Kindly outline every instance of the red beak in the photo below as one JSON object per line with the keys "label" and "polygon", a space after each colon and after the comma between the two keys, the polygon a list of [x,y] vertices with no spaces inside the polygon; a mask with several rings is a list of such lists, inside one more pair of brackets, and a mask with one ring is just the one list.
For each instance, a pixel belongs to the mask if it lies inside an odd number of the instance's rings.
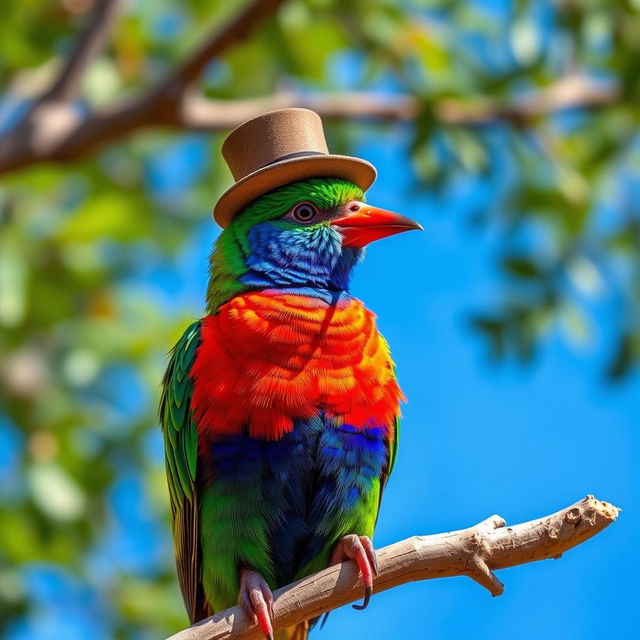
{"label": "red beak", "polygon": [[343,237],[343,247],[361,248],[376,240],[412,229],[423,230],[422,226],[414,220],[390,211],[371,206],[361,202],[352,202],[347,207],[348,213],[332,220],[330,224],[336,226]]}

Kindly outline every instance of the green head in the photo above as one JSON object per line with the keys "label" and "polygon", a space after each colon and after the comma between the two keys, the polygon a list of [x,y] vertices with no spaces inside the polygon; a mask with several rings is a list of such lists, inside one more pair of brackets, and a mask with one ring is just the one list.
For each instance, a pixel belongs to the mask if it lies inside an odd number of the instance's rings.
{"label": "green head", "polygon": [[243,291],[269,289],[305,289],[322,293],[347,290],[351,271],[363,254],[363,247],[373,240],[412,228],[421,228],[415,222],[393,213],[365,205],[363,191],[352,183],[332,178],[313,178],[284,186],[264,194],[235,216],[219,237],[210,258],[210,278],[207,296],[207,312],[214,313],[221,304]]}

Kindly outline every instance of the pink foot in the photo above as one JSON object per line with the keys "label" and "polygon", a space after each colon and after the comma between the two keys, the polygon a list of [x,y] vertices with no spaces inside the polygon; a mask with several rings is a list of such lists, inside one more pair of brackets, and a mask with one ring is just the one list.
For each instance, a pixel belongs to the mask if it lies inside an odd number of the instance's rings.
{"label": "pink foot", "polygon": [[267,640],[274,640],[273,634],[272,620],[274,616],[273,607],[273,595],[266,582],[259,573],[243,567],[240,572],[240,588],[238,602],[254,625],[258,623]]}
{"label": "pink foot", "polygon": [[340,539],[336,545],[331,556],[329,564],[331,565],[339,563],[345,560],[354,560],[358,565],[365,587],[365,595],[362,605],[352,605],[354,609],[362,610],[366,608],[370,600],[373,588],[373,577],[378,575],[378,566],[375,551],[371,540],[366,536],[358,536],[354,534],[349,534]]}

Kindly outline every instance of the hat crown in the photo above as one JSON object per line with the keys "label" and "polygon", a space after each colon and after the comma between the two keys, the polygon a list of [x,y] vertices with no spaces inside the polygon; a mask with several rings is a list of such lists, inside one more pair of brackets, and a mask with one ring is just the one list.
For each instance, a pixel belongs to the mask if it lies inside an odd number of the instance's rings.
{"label": "hat crown", "polygon": [[245,122],[231,132],[222,145],[222,153],[231,171],[235,182],[219,199],[214,208],[214,218],[222,228],[228,226],[234,216],[251,202],[268,192],[291,183],[312,178],[337,178],[356,184],[365,192],[376,178],[375,168],[363,159],[329,153],[325,139],[322,123],[319,115],[307,109],[288,108],[268,112]]}
{"label": "hat crown", "polygon": [[328,150],[321,120],[318,114],[307,109],[297,108],[289,108],[268,112],[241,124],[229,134],[222,146],[222,153],[236,182],[246,176],[259,169],[279,161],[307,155],[328,155]]}

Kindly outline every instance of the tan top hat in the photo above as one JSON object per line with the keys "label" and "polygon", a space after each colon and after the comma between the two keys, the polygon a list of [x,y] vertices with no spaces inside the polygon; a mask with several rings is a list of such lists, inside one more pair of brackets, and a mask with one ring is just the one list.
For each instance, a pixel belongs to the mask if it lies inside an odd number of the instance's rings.
{"label": "tan top hat", "polygon": [[214,207],[213,216],[217,223],[224,228],[240,210],[264,193],[292,182],[314,177],[332,177],[345,179],[359,186],[363,191],[369,188],[375,179],[377,170],[368,162],[359,158],[329,154],[320,117],[314,111],[298,108],[289,108],[268,112],[245,122],[232,131],[223,143],[222,152],[236,183],[222,195]]}

